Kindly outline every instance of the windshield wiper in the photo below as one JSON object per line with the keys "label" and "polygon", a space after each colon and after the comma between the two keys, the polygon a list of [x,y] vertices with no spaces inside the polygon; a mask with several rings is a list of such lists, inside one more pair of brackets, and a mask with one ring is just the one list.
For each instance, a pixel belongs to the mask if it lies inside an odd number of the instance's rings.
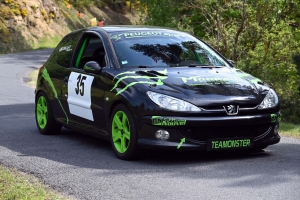
{"label": "windshield wiper", "polygon": [[194,67],[209,68],[221,68],[225,66],[215,66],[204,64],[191,64],[187,66],[190,67]]}
{"label": "windshield wiper", "polygon": [[205,64],[189,64],[186,66],[191,67],[207,67],[205,66],[209,67],[209,65]]}
{"label": "windshield wiper", "polygon": [[151,66],[140,65],[140,66],[137,67],[139,68],[151,68]]}

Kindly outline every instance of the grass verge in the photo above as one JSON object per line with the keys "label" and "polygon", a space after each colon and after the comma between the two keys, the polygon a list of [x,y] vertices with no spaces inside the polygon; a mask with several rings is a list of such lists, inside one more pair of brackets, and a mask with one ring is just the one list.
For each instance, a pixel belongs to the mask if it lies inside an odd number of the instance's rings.
{"label": "grass verge", "polygon": [[52,36],[54,37],[46,36],[44,37],[43,38],[39,40],[38,44],[34,44],[33,47],[33,49],[39,49],[52,48],[56,47],[58,43],[59,43],[62,38],[63,37],[57,36]]}
{"label": "grass verge", "polygon": [[37,70],[34,70],[31,72],[30,73],[27,77],[27,80],[31,80],[27,82],[28,85],[32,87],[35,87],[36,86],[36,82],[38,74],[38,70],[39,72],[38,68]]}
{"label": "grass verge", "polygon": [[282,122],[280,124],[279,133],[281,136],[292,137],[299,139],[300,139],[300,124],[294,124],[290,123]]}
{"label": "grass verge", "polygon": [[55,192],[50,188],[46,186],[39,182],[37,178],[28,175],[24,173],[18,171],[14,169],[9,169],[0,165],[0,199],[25,199],[48,200],[52,199],[59,200],[66,200],[66,198],[59,194]]}

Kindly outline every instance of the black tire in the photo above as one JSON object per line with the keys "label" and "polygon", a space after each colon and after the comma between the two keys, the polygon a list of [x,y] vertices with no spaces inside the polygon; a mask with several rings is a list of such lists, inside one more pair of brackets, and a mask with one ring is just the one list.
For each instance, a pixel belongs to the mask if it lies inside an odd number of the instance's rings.
{"label": "black tire", "polygon": [[[131,160],[136,159],[137,155],[137,134],[135,122],[134,118],[131,112],[125,105],[121,104],[118,104],[114,109],[111,116],[110,123],[110,139],[112,147],[116,155],[119,159],[126,160]],[[121,123],[116,123],[119,121]]]}
{"label": "black tire", "polygon": [[42,91],[38,93],[37,97],[36,95],[35,108],[35,117],[37,126],[41,134],[48,135],[58,134],[60,132],[62,125],[61,125],[55,121],[49,101],[46,94]]}

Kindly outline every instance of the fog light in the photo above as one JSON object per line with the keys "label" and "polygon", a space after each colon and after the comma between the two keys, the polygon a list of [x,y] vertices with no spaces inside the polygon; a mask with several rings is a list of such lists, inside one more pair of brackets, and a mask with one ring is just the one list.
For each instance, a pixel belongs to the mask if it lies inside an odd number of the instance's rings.
{"label": "fog light", "polygon": [[274,133],[277,134],[278,134],[279,125],[278,127],[278,125],[279,124],[275,125],[274,129]]}
{"label": "fog light", "polygon": [[155,138],[157,139],[164,140],[168,140],[170,136],[169,132],[164,130],[159,130],[155,132]]}

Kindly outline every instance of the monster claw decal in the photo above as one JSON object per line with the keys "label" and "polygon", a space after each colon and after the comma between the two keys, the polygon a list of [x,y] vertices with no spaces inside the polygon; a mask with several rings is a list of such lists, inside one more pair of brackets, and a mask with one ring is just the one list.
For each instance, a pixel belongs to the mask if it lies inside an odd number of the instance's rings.
{"label": "monster claw decal", "polygon": [[48,72],[46,68],[44,67],[42,71],[42,76],[48,84],[49,85],[51,89],[54,94],[54,96],[58,101],[66,117],[67,123],[68,125],[69,120],[67,115],[59,99],[58,98],[57,92],[52,81]]}
{"label": "monster claw decal", "polygon": [[150,84],[163,85],[163,82],[160,80],[156,81],[158,82],[143,81],[133,82],[129,84],[124,88],[117,93],[116,96],[123,92],[124,91],[131,86],[135,85],[136,84]]}
{"label": "monster claw decal", "polygon": [[[163,80],[169,77],[165,76],[161,76],[157,75],[155,76],[137,75],[127,75],[129,74],[135,74],[138,72],[136,71],[127,71],[129,72],[124,72],[116,75],[113,79],[113,80],[117,77],[122,75],[126,75],[122,77],[117,80],[114,86],[110,91],[112,91],[117,88],[117,87],[121,81],[127,79],[131,78],[136,79],[147,79],[145,80],[138,81],[134,82],[130,82],[132,83],[125,85],[127,86],[123,88],[116,93],[116,96],[123,92],[128,88],[136,84],[141,84],[158,85],[162,85],[164,84],[162,80]],[[167,71],[166,69],[162,71],[157,71],[157,73],[165,75],[167,75]],[[142,72],[150,72],[146,70]],[[154,79],[159,79],[156,81],[152,80]]]}
{"label": "monster claw decal", "polygon": [[135,71],[127,71],[129,72],[124,72],[117,75],[113,78],[113,82],[114,80],[114,79],[118,77],[119,76],[123,75],[124,74],[135,74],[137,72]]}

